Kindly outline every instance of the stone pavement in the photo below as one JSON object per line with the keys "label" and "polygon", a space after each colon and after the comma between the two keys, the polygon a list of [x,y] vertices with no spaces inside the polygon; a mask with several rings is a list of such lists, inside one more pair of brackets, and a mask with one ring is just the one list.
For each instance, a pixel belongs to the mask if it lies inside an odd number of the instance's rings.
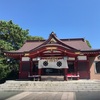
{"label": "stone pavement", "polygon": [[27,92],[25,91],[30,92],[70,92],[85,91],[100,91],[100,80],[74,80],[76,81],[72,80],[74,81],[6,81],[6,83],[0,85],[0,91],[17,91],[22,92],[24,91]]}
{"label": "stone pavement", "polygon": [[12,91],[14,92],[9,91],[11,92],[0,91],[0,100],[100,100],[100,91],[86,91],[72,92],[20,92],[16,91],[18,92]]}
{"label": "stone pavement", "polygon": [[100,80],[81,80],[59,81],[9,81],[11,80],[7,81],[3,84],[0,84],[0,100],[100,100]]}
{"label": "stone pavement", "polygon": [[41,80],[44,81],[64,81],[64,76],[55,76],[57,75],[53,76],[47,75],[45,76],[41,76]]}
{"label": "stone pavement", "polygon": [[10,97],[7,99],[5,100],[75,100],[75,96],[74,92],[34,92],[36,93],[32,92],[23,92],[14,96]]}

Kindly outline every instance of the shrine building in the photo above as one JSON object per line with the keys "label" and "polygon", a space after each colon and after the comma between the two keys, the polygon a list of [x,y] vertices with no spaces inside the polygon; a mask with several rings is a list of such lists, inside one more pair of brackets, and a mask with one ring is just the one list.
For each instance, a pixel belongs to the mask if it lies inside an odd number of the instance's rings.
{"label": "shrine building", "polygon": [[27,40],[25,43],[19,50],[15,51],[6,51],[5,54],[8,58],[9,57],[16,59],[20,61],[19,68],[19,79],[27,79],[31,77],[39,76],[39,77],[41,81],[41,76],[43,76],[50,75],[50,76],[54,75],[59,76],[63,76],[63,79],[66,80],[69,78],[86,79],[100,79],[100,49],[93,49],[88,46],[86,40],[83,38],[62,39],[59,39],[56,35],[56,34],[52,32],[47,40]]}

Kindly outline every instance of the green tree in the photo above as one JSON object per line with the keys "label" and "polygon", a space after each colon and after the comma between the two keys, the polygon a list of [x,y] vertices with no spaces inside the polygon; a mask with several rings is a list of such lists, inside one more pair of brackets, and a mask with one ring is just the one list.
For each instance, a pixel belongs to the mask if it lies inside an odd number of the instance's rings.
{"label": "green tree", "polygon": [[86,42],[87,44],[91,49],[92,47],[89,41],[87,39]]}
{"label": "green tree", "polygon": [[28,33],[29,35],[28,30],[24,30],[17,25],[15,24],[14,24],[11,20],[7,22],[5,21],[0,21],[0,80],[4,78],[5,78],[10,75],[12,71],[15,71],[15,74],[18,70],[18,63],[16,62],[19,62],[14,59],[8,58],[11,60],[7,61],[7,59],[4,55],[3,53],[6,49],[6,51],[15,50],[19,49],[27,39]]}
{"label": "green tree", "polygon": [[8,21],[0,21],[0,80],[4,78],[12,78],[13,75],[13,78],[16,77],[16,72],[18,75],[18,61],[12,58],[9,58],[5,57],[3,52],[6,51],[14,50],[18,50],[23,44],[26,40],[43,40],[43,38],[38,36],[31,36],[30,37],[28,28],[27,30],[24,30],[19,26],[13,23],[11,19],[10,21],[6,22]]}
{"label": "green tree", "polygon": [[39,36],[27,36],[27,40],[44,40],[44,38]]}
{"label": "green tree", "polygon": [[0,21],[0,40],[2,40],[10,44],[11,44],[11,45],[13,48],[13,50],[16,50],[20,48],[27,39],[28,34],[29,34],[28,30],[24,30],[17,25],[12,22],[12,20],[11,20],[7,22],[5,21]]}

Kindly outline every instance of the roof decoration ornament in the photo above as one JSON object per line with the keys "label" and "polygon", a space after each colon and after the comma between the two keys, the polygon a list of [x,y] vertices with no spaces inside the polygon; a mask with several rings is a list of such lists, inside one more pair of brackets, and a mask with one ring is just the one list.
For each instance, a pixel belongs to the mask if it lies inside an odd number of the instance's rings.
{"label": "roof decoration ornament", "polygon": [[50,35],[55,35],[56,37],[56,34],[52,31]]}
{"label": "roof decoration ornament", "polygon": [[25,53],[24,56],[29,56],[30,54],[29,53]]}
{"label": "roof decoration ornament", "polygon": [[53,37],[50,41],[50,43],[57,43],[57,42]]}

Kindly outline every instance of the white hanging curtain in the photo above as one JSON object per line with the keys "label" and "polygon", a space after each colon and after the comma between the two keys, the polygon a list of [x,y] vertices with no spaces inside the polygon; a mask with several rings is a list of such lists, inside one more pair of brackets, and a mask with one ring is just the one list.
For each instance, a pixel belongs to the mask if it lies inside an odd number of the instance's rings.
{"label": "white hanging curtain", "polygon": [[67,60],[61,59],[57,61],[53,61],[43,60],[39,60],[38,64],[39,62],[38,66],[39,65],[38,67],[39,69],[42,68],[53,68],[57,69],[68,68],[68,65]]}

